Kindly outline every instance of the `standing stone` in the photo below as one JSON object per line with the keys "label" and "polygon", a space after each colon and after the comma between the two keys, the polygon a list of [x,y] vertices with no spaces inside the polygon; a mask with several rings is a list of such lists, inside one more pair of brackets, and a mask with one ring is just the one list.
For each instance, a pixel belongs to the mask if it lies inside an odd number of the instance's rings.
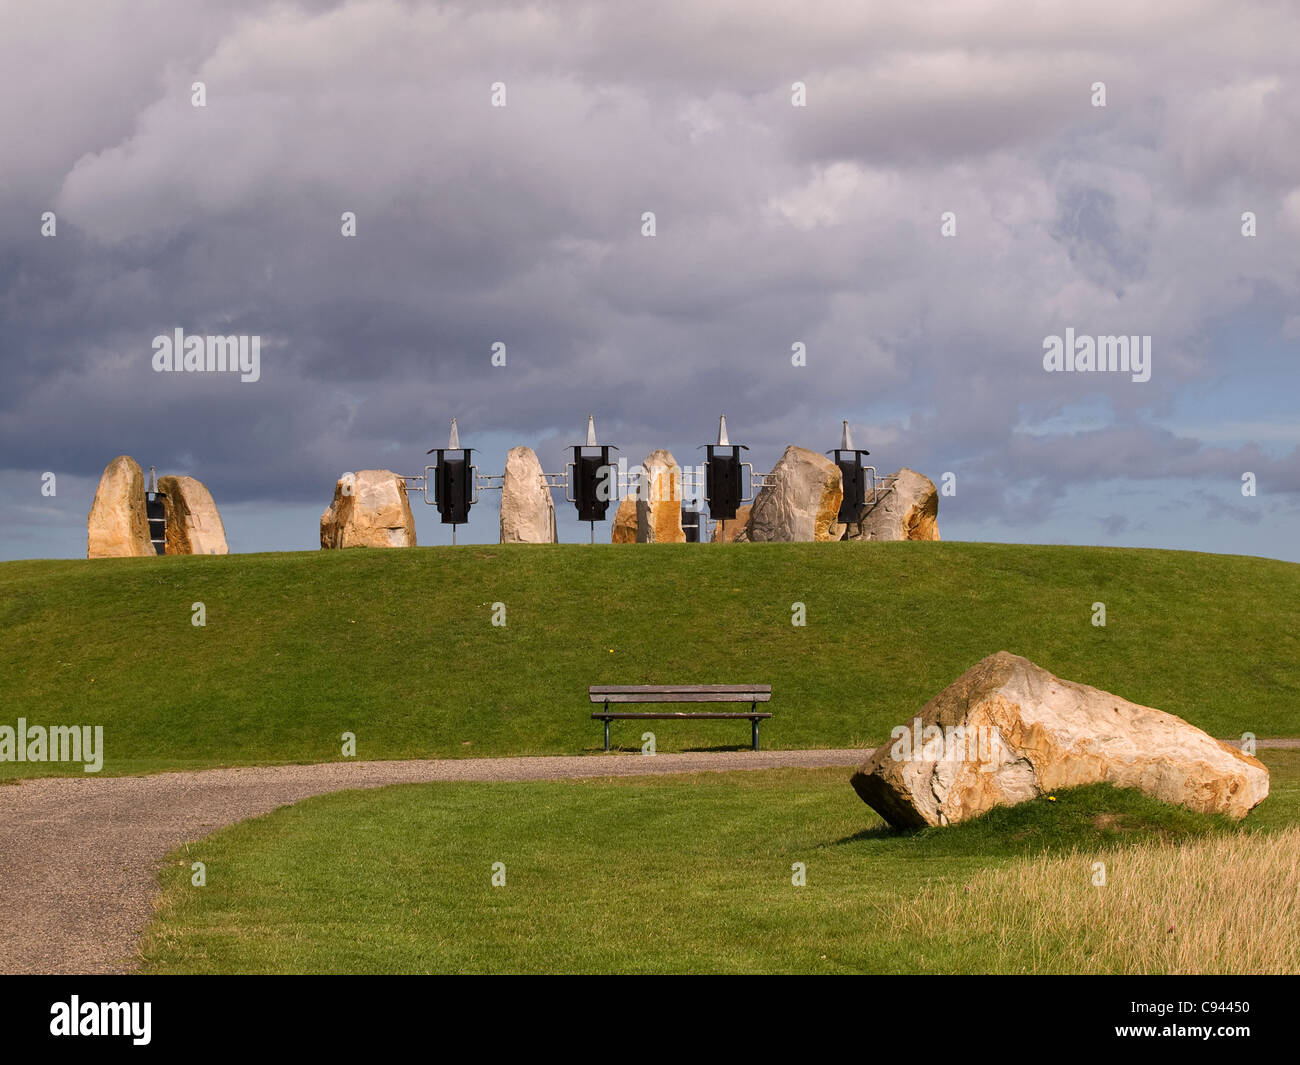
{"label": "standing stone", "polygon": [[891,477],[881,478],[881,489],[888,487],[874,507],[869,504],[864,509],[859,523],[849,525],[846,538],[852,540],[919,540],[938,541],[940,537],[937,525],[938,493],[935,485],[930,479],[908,468],[903,468]]}
{"label": "standing stone", "polygon": [[894,827],[911,828],[950,824],[974,818],[996,806],[1017,804],[1067,788],[1101,782],[1140,790],[1153,798],[1203,812],[1242,818],[1269,794],[1269,773],[1264,764],[1169,713],[1133,703],[1107,692],[1059,678],[1024,658],[1002,651],[984,658],[922,708],[913,722],[899,726],[851,778],[858,795]]}
{"label": "standing stone", "polygon": [[746,504],[737,508],[736,517],[725,522],[716,522],[711,536],[711,542],[743,542],[746,538],[746,529],[752,509],[751,505]]}
{"label": "standing stone", "polygon": [[144,480],[141,468],[131,456],[121,455],[111,461],[102,474],[88,518],[87,558],[152,556],[156,553],[151,541],[146,509]]}
{"label": "standing stone", "polygon": [[617,544],[626,543],[635,543],[637,539],[637,503],[635,497],[629,496],[621,500],[617,509],[613,523],[611,538],[611,543]]}
{"label": "standing stone", "polygon": [[530,447],[512,447],[508,453],[502,487],[500,525],[500,543],[557,543],[554,502],[539,460]]}
{"label": "standing stone", "polygon": [[321,517],[320,530],[321,549],[331,549],[358,547],[416,547],[415,523],[405,488],[405,480],[389,470],[364,470],[340,478],[336,484],[333,501]]}
{"label": "standing stone", "polygon": [[229,552],[222,520],[210,492],[200,481],[186,476],[165,476],[158,479],[158,490],[164,505],[165,519],[165,551],[166,555],[183,554],[225,555]]}
{"label": "standing stone", "polygon": [[686,543],[686,537],[681,518],[682,494],[682,477],[680,468],[671,453],[664,449],[657,449],[649,454],[642,464],[641,479],[636,499],[637,527],[637,543]]}
{"label": "standing stone", "polygon": [[791,445],[787,449],[768,477],[774,485],[760,490],[752,506],[745,536],[751,542],[796,542],[839,540],[844,528],[836,521],[843,496],[842,476],[838,466],[824,455]]}

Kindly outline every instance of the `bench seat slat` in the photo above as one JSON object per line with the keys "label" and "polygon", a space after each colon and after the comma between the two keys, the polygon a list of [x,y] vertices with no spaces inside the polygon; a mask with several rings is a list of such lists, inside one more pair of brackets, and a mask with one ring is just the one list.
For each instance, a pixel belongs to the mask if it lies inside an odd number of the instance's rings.
{"label": "bench seat slat", "polygon": [[621,693],[657,693],[661,694],[684,693],[730,693],[771,692],[771,686],[766,684],[736,685],[594,685],[589,687],[590,695]]}
{"label": "bench seat slat", "polygon": [[767,719],[774,715],[770,712],[633,712],[597,711],[592,713],[592,719],[734,719]]}
{"label": "bench seat slat", "polygon": [[594,703],[626,704],[635,703],[723,703],[770,702],[772,694],[764,692],[706,693],[678,693],[669,695],[641,692],[625,693],[591,694],[590,701]]}

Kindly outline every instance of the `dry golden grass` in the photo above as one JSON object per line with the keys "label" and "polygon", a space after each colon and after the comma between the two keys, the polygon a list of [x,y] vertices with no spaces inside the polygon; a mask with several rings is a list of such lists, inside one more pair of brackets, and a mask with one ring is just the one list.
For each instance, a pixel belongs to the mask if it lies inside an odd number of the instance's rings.
{"label": "dry golden grass", "polygon": [[[1133,973],[1225,974],[1233,973],[1300,974],[1300,826],[1271,834],[1241,833],[1182,843],[1145,843],[1094,854],[1046,855],[987,870],[963,884],[937,886],[900,906],[889,922],[894,935],[963,945],[965,958],[978,951],[981,969],[990,972]],[[1106,886],[1094,886],[1094,862],[1105,863]]]}

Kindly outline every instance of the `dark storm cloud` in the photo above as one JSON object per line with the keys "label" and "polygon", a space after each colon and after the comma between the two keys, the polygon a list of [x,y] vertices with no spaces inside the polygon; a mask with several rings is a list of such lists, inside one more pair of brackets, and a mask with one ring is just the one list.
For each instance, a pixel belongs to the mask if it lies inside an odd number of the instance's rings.
{"label": "dark storm cloud", "polygon": [[[788,442],[825,449],[847,416],[886,469],[961,470],[983,488],[968,513],[1038,522],[1068,488],[1103,478],[1186,478],[1264,468],[1278,491],[1295,492],[1294,458],[1205,444],[1145,424],[1145,412],[1173,410],[1183,387],[1217,370],[1208,330],[1262,298],[1295,305],[1300,173],[1293,16],[1267,4],[1045,6],[1032,18],[1014,4],[941,4],[921,12],[857,11],[854,5],[365,4],[132,4],[10,7],[0,45],[6,168],[0,192],[0,306],[6,387],[0,401],[1,466],[93,477],[118,452],[205,479],[220,501],[320,500],[340,471],[371,466],[413,470],[456,415],[466,432],[573,443],[589,410],[634,462],[652,446],[671,446],[684,463],[725,412],[762,467]],[[1041,340],[1068,327],[1096,334],[1152,334],[1158,358],[1151,383],[1043,374]],[[261,381],[152,372],[150,340],[179,326],[192,333],[257,333],[264,339]],[[1108,401],[1116,421],[1086,434],[1024,432],[1091,396]],[[1241,238],[1239,214],[1258,211],[1262,237]],[[58,211],[59,237],[39,237],[43,210]],[[1108,82],[1108,108],[1088,105],[1094,80]],[[341,212],[357,212],[358,237],[339,236]],[[939,216],[957,212],[958,237],[940,237]],[[489,366],[492,342],[508,345],[508,367]],[[792,82],[807,83],[808,107],[790,107]],[[488,106],[494,81],[506,82],[508,107]],[[190,106],[192,81],[206,82],[208,107]],[[808,367],[790,366],[792,343],[807,344]],[[658,236],[640,236],[642,212],[656,213]],[[1250,373],[1251,352],[1237,352],[1235,373]]]}

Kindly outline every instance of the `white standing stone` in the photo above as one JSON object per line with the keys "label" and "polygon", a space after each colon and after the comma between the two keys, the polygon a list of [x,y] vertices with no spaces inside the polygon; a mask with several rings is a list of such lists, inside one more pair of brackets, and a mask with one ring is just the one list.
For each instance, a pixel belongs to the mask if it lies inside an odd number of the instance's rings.
{"label": "white standing stone", "polygon": [[839,540],[844,528],[836,521],[843,496],[842,476],[838,466],[823,455],[791,445],[768,476],[773,485],[760,490],[752,506],[744,538],[751,542],[793,542]]}
{"label": "white standing stone", "polygon": [[147,517],[144,480],[141,468],[131,456],[121,455],[111,461],[102,474],[88,518],[87,558],[155,556],[156,552],[152,545]]}
{"label": "white standing stone", "polygon": [[535,453],[530,447],[512,447],[507,455],[501,496],[500,543],[557,543],[555,510],[551,490],[547,487],[543,470]]}
{"label": "white standing stone", "polygon": [[883,540],[887,541],[918,540],[936,541],[940,539],[937,523],[938,493],[935,484],[928,478],[908,468],[903,468],[893,475],[881,479],[881,487],[889,489],[879,492],[877,504],[864,507],[860,522],[849,524],[847,538],[853,540]]}
{"label": "white standing stone", "polygon": [[641,490],[637,492],[637,543],[683,543],[687,540],[681,519],[682,496],[682,472],[673,455],[664,448],[651,451],[642,464],[641,473]]}
{"label": "white standing stone", "polygon": [[336,549],[356,547],[401,547],[416,546],[415,523],[405,488],[405,480],[389,470],[364,470],[340,478],[336,484],[333,501],[321,518],[320,535],[321,549]]}
{"label": "white standing stone", "polygon": [[223,523],[213,498],[204,484],[189,476],[166,476],[158,479],[158,489],[164,505],[165,517],[165,551],[166,555],[181,554],[225,554],[229,551]]}

